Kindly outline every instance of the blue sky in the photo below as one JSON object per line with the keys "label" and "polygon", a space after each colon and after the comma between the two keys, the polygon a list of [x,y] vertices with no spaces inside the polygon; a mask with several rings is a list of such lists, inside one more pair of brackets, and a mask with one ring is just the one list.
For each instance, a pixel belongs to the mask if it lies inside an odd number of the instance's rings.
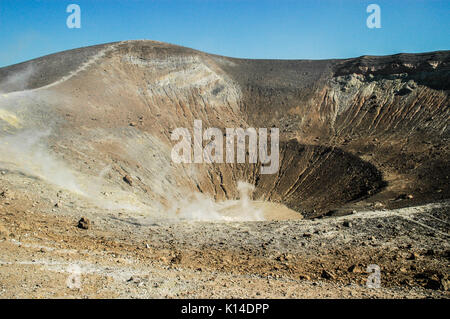
{"label": "blue sky", "polygon": [[[107,0],[0,0],[0,66],[5,66],[63,50],[120,40],[147,39],[163,41],[221,55],[245,58],[303,59],[345,58],[366,55],[384,55],[405,52],[421,52],[450,49],[450,0],[226,0]],[[369,29],[366,25],[366,8],[373,2],[381,7],[381,29]],[[81,29],[68,29],[65,21],[69,15],[66,11],[67,6],[73,3],[81,7]]]}

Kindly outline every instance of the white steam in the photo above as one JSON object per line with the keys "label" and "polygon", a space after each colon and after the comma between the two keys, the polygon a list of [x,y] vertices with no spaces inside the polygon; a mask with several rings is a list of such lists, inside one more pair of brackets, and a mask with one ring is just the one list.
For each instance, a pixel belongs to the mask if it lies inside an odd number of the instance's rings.
{"label": "white steam", "polygon": [[14,135],[0,137],[0,161],[9,166],[13,169],[17,169],[33,177],[38,177],[62,188],[79,194],[83,194],[75,177],[67,166],[62,162],[53,157],[48,151],[44,138],[49,137],[50,131],[41,132],[34,130],[27,130]]}
{"label": "white steam", "polygon": [[184,220],[207,221],[265,221],[262,210],[257,207],[251,199],[251,196],[254,190],[254,186],[245,182],[239,181],[237,187],[240,194],[239,200],[229,200],[218,202],[214,201],[211,197],[201,193],[195,193],[178,202],[176,206],[170,210],[168,216],[171,217],[175,217]]}
{"label": "white steam", "polygon": [[[107,175],[111,167],[107,166],[102,170],[98,176],[92,175],[85,175],[74,170],[52,153],[48,145],[47,139],[50,135],[50,130],[42,131],[29,129],[16,134],[0,137],[0,168],[19,172],[31,178],[38,178],[61,189],[80,195],[87,199],[96,206],[109,210],[125,210],[135,212],[146,210],[146,208],[134,195],[119,189],[113,189],[106,184],[105,176]],[[110,198],[106,198],[101,194],[106,194],[109,190],[115,194]]]}
{"label": "white steam", "polygon": [[36,70],[33,64],[28,64],[24,69],[8,76],[4,79],[0,81],[0,92],[15,91],[21,91],[27,88],[29,81],[31,77],[36,71]]}

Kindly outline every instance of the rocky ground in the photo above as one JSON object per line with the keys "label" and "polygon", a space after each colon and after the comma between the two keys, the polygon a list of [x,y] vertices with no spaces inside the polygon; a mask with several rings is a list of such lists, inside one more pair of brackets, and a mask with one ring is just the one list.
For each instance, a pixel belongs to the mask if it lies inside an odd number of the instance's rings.
{"label": "rocky ground", "polygon": [[[450,203],[444,202],[394,210],[353,211],[344,216],[305,220],[246,222],[202,222],[159,219],[101,210],[87,203],[79,206],[72,204],[63,193],[42,191],[38,194],[25,191],[26,185],[21,191],[2,190],[0,200],[0,297],[6,298],[299,298],[448,298],[449,269],[448,214]],[[378,265],[380,269],[380,288],[367,288],[367,281],[372,272],[368,265]],[[26,179],[17,177],[13,180],[25,185]]]}

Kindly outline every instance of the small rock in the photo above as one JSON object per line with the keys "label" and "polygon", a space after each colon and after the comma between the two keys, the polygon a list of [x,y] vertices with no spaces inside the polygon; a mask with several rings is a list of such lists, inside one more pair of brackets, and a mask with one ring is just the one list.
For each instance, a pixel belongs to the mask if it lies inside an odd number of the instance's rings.
{"label": "small rock", "polygon": [[294,256],[292,254],[286,253],[288,254],[284,254],[284,257],[285,261],[290,261],[294,259]]}
{"label": "small rock", "polygon": [[152,286],[154,287],[152,288],[159,288],[161,284],[158,282],[154,282]]}
{"label": "small rock", "polygon": [[336,216],[338,213],[338,211],[337,210],[331,210],[329,211],[324,215],[328,217]]}
{"label": "small rock", "polygon": [[363,272],[361,268],[360,266],[359,268],[359,266],[355,264],[356,265],[352,265],[348,268],[348,272],[353,273],[361,273]]}
{"label": "small rock", "polygon": [[176,254],[175,257],[172,258],[171,261],[172,264],[177,264],[181,263],[182,259],[182,255],[180,254]]}
{"label": "small rock", "polygon": [[352,227],[352,223],[348,221],[344,221],[343,224],[344,227],[350,227],[348,228]]}
{"label": "small rock", "polygon": [[425,285],[425,288],[434,290],[438,290],[442,288],[441,285],[441,281],[439,279],[435,278],[428,278],[428,279]]}
{"label": "small rock", "polygon": [[131,177],[132,176],[127,175],[126,174],[123,178],[124,181],[131,186],[133,185],[133,181]]}
{"label": "small rock", "polygon": [[411,253],[409,257],[406,259],[410,260],[414,260],[418,259],[419,255],[418,253],[414,252],[412,253]]}
{"label": "small rock", "polygon": [[90,223],[90,221],[86,218],[82,217],[79,221],[77,226],[78,228],[86,230],[89,229]]}
{"label": "small rock", "polygon": [[323,270],[321,274],[321,277],[325,279],[334,279],[334,274],[328,271],[324,270]]}
{"label": "small rock", "polygon": [[449,286],[450,282],[449,279],[441,279],[441,282],[440,289],[444,291],[448,291],[449,290]]}
{"label": "small rock", "polygon": [[410,88],[408,87],[403,87],[403,88],[395,92],[395,95],[403,96],[409,94],[414,91]]}
{"label": "small rock", "polygon": [[337,217],[350,215],[355,213],[357,211],[341,210],[331,210],[324,215],[327,217]]}
{"label": "small rock", "polygon": [[403,194],[399,195],[396,199],[396,200],[400,200],[413,199],[414,198],[413,195],[409,194]]}
{"label": "small rock", "polygon": [[433,256],[435,253],[433,249],[428,249],[425,253],[426,256]]}
{"label": "small rock", "polygon": [[307,281],[311,280],[310,276],[309,276],[305,274],[306,275],[300,275],[299,278],[301,280],[309,280]]}

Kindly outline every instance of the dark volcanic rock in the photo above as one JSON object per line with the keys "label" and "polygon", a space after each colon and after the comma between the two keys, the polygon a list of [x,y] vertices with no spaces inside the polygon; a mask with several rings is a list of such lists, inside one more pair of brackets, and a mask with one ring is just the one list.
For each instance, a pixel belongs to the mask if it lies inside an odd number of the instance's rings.
{"label": "dark volcanic rock", "polygon": [[90,221],[86,218],[82,217],[79,221],[77,226],[78,228],[86,230],[89,229],[90,225]]}

